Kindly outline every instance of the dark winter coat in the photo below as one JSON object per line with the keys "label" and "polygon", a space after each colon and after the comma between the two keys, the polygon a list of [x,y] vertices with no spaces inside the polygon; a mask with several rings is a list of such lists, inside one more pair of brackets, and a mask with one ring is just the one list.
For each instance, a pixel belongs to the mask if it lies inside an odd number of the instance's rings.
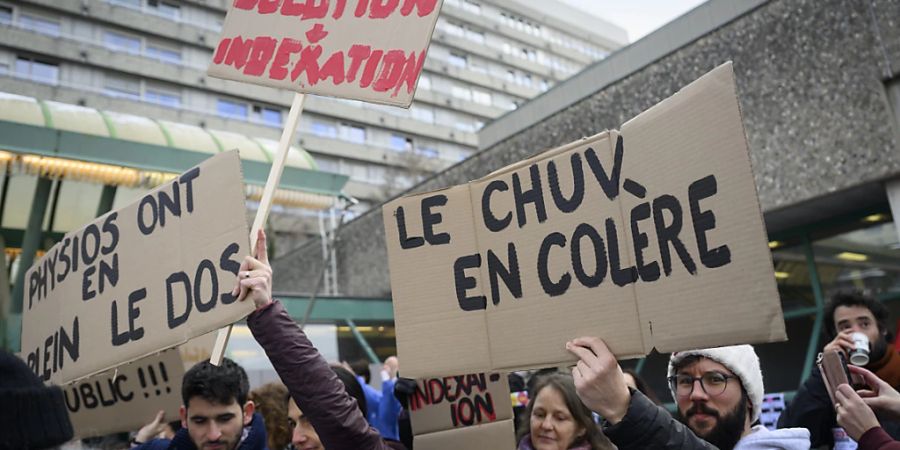
{"label": "dark winter coat", "polygon": [[374,450],[405,449],[399,442],[385,441],[377,431],[371,427],[355,402],[347,393],[342,383],[308,338],[288,314],[280,302],[276,301],[250,314],[247,323],[257,342],[261,345],[290,394],[316,431],[325,450],[348,450],[369,449]]}
{"label": "dark winter coat", "polygon": [[685,425],[675,419],[663,408],[655,404],[637,390],[631,390],[631,399],[629,407],[623,420],[614,425],[605,426],[602,431],[619,450],[644,449],[667,450],[718,450],[715,446],[699,438]]}
{"label": "dark winter coat", "polygon": [[[165,439],[152,439],[143,444],[133,448],[130,450],[198,450],[188,432],[188,428],[181,428],[171,440]],[[267,450],[267,435],[263,418],[260,414],[255,413],[249,427],[245,427],[245,430],[249,429],[247,436],[239,445],[236,450]]]}

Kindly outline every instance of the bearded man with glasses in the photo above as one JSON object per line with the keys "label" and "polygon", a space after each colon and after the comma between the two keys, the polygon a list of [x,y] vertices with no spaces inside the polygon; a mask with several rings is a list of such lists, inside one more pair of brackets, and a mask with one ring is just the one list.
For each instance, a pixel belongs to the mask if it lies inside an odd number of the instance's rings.
{"label": "bearded man with glasses", "polygon": [[810,446],[808,429],[790,428],[771,431],[758,424],[764,389],[759,360],[751,345],[741,345],[673,353],[669,361],[668,382],[678,410],[678,420],[673,419],[664,408],[658,407],[637,391],[627,388],[621,369],[604,342],[598,338],[580,338],[567,343],[567,349],[580,358],[573,371],[577,391],[582,402],[605,419],[603,432],[620,450],[639,449],[694,449],[749,450],[765,449],[808,450]]}

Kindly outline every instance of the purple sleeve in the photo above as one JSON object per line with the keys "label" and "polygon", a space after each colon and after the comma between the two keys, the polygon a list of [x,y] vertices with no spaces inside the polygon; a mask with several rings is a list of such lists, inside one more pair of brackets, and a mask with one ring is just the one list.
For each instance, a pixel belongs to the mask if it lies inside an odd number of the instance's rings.
{"label": "purple sleeve", "polygon": [[386,449],[384,442],[376,430],[371,428],[355,402],[346,392],[342,383],[305,334],[290,317],[280,302],[276,301],[250,314],[247,323],[256,340],[262,347],[293,398],[313,426],[325,448],[331,450]]}
{"label": "purple sleeve", "polygon": [[858,445],[858,450],[900,450],[900,442],[896,441],[881,427],[874,427],[865,432],[860,438]]}

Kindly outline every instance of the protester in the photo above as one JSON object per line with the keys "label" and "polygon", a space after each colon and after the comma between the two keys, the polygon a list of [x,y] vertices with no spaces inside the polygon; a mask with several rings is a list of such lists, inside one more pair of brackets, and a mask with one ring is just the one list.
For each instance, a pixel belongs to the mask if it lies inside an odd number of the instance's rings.
{"label": "protester", "polygon": [[42,449],[60,445],[72,439],[73,432],[62,390],[57,386],[46,386],[28,367],[23,360],[4,350],[0,350],[0,449]]}
{"label": "protester", "polygon": [[242,301],[249,299],[255,304],[256,310],[248,316],[247,323],[256,340],[263,348],[278,374],[287,387],[295,404],[289,408],[289,416],[298,427],[307,421],[316,433],[317,442],[294,443],[295,447],[304,450],[322,448],[330,450],[357,449],[375,450],[392,448],[399,449],[405,448],[399,442],[387,441],[367,422],[358,402],[351,398],[341,381],[280,303],[272,300],[271,289],[272,271],[267,259],[265,234],[260,229],[255,250],[256,258],[247,256],[238,271],[238,281],[233,292]]}
{"label": "protester", "polygon": [[[865,367],[895,389],[900,388],[900,356],[890,345],[891,337],[887,327],[888,311],[884,305],[868,297],[855,293],[842,293],[834,296],[824,309],[824,330],[830,342],[825,345],[823,351],[840,351],[846,356],[855,347],[851,335],[855,332],[862,332],[867,336],[870,343],[869,363]],[[830,447],[834,445],[834,430],[837,426],[835,413],[821,374],[817,368],[813,368],[810,377],[803,382],[792,401],[781,414],[778,421],[778,427],[803,427],[810,430],[812,445],[815,447],[823,445]],[[884,430],[895,439],[900,438],[900,422],[884,423]]]}
{"label": "protester", "polygon": [[882,449],[887,450],[900,450],[900,443],[889,436],[883,428],[875,414],[878,413],[882,418],[882,423],[886,420],[897,421],[900,417],[900,393],[887,383],[868,370],[850,365],[849,369],[863,377],[865,383],[870,389],[861,390],[857,393],[847,384],[840,385],[835,393],[835,409],[838,422],[854,440],[858,441],[859,449],[864,450]]}
{"label": "protester", "polygon": [[518,450],[563,450],[567,449],[588,450],[613,449],[612,445],[603,435],[593,420],[591,412],[578,398],[572,378],[569,374],[556,372],[542,375],[533,385],[533,394],[528,403],[526,416],[521,425],[518,437]]}
{"label": "protester", "polygon": [[639,391],[655,404],[660,406],[661,402],[656,394],[634,370],[630,369],[623,369],[623,373],[625,377],[625,382],[628,387]]}
{"label": "protester", "polygon": [[282,450],[288,447],[291,442],[292,431],[288,424],[287,400],[289,396],[287,388],[280,382],[270,382],[251,391],[248,398],[254,403],[256,412],[263,416],[268,438],[267,445],[270,450]]}
{"label": "protester", "polygon": [[367,406],[366,412],[366,417],[369,423],[377,428],[379,422],[378,418],[379,406],[383,393],[370,385],[371,379],[371,372],[368,360],[364,359],[360,359],[349,365],[355,375],[364,392]]}
{"label": "protester", "polygon": [[379,410],[377,416],[375,427],[383,437],[394,440],[400,440],[399,426],[399,422],[402,411],[402,405],[394,393],[395,386],[397,382],[397,376],[399,369],[399,360],[394,356],[390,356],[385,361],[381,372],[382,384],[382,391],[378,406]]}
{"label": "protester", "polygon": [[792,450],[809,449],[809,433],[803,429],[786,429],[769,431],[760,425],[750,426],[758,420],[764,389],[758,358],[751,346],[745,345],[678,352],[671,356],[669,366],[670,389],[676,401],[680,422],[675,420],[662,408],[655,405],[642,394],[626,385],[624,375],[614,356],[602,340],[593,336],[569,341],[565,347],[580,359],[572,371],[578,395],[585,405],[605,418],[604,434],[620,449],[706,449],[717,448],[723,450],[778,449]]}
{"label": "protester", "polygon": [[195,449],[240,450],[266,449],[267,439],[266,430],[262,416],[255,413],[255,405],[248,400],[249,382],[244,368],[225,357],[219,366],[212,365],[208,360],[195,365],[184,374],[182,385],[182,404],[180,414],[183,427],[172,439],[149,439],[145,430],[156,431],[163,422],[163,414],[158,414],[154,422],[144,427],[132,441],[133,448],[141,450],[160,450],[164,449],[191,450]]}

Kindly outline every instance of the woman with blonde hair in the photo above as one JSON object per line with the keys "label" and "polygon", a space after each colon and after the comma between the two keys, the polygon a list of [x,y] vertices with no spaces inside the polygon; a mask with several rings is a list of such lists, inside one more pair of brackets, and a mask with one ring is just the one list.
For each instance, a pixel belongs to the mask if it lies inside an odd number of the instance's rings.
{"label": "woman with blonde hair", "polygon": [[524,419],[520,427],[518,450],[603,450],[615,448],[603,434],[593,419],[592,413],[580,400],[576,393],[573,379],[570,374],[558,372],[540,376],[533,388]]}

